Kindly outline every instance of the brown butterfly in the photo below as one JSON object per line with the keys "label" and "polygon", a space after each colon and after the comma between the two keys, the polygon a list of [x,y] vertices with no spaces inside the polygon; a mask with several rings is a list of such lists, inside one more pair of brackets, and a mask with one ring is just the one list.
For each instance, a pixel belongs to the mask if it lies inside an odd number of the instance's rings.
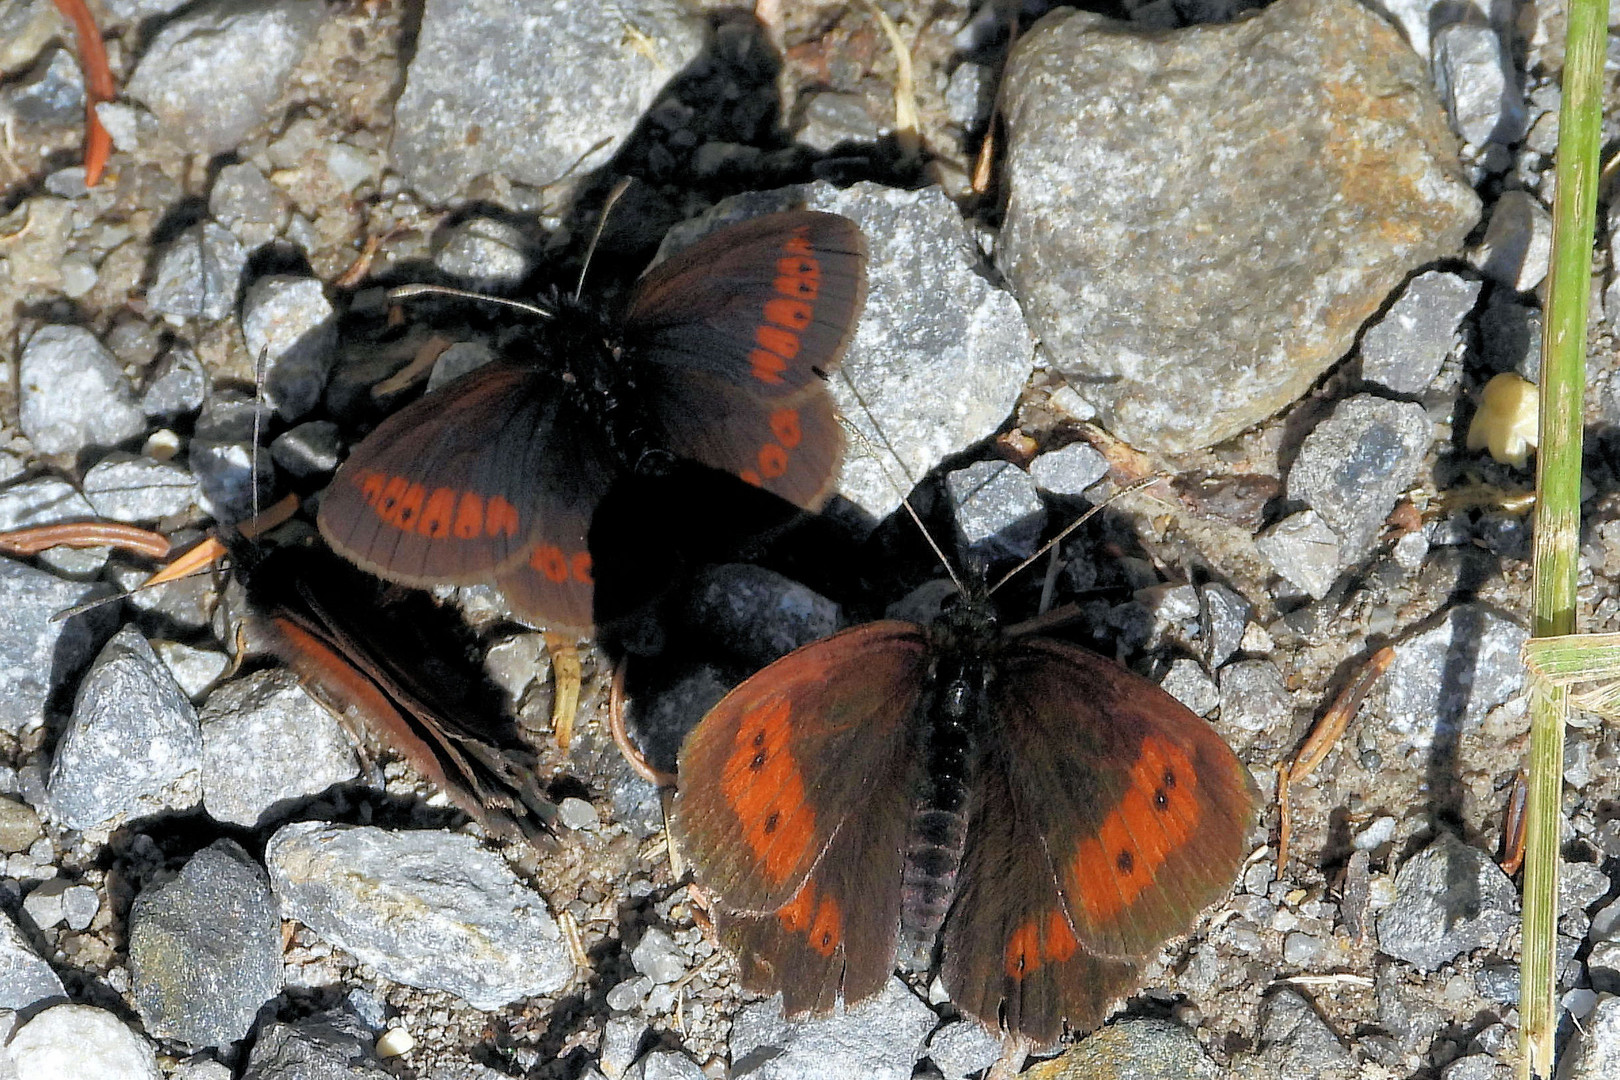
{"label": "brown butterfly", "polygon": [[928,971],[935,959],[952,1002],[982,1023],[1045,1044],[1102,1022],[1108,1002],[1133,988],[1145,959],[1227,891],[1244,856],[1258,797],[1248,771],[1210,725],[1153,684],[1100,656],[1054,639],[1004,633],[987,601],[960,601],[929,626],[890,619],[849,629],[786,655],[729,692],[690,733],[681,751],[672,830],[698,884],[712,898],[721,939],[739,956],[744,986],[761,993],[782,992],[787,1013],[828,1012],[840,995],[850,1004],[878,993],[897,964]]}
{"label": "brown butterfly", "polygon": [[823,380],[849,346],[864,300],[866,248],[857,226],[838,215],[795,210],[766,216],[721,229],[646,273],[617,329],[578,304],[565,303],[542,355],[495,360],[397,412],[356,447],[324,496],[317,523],[334,550],[376,575],[408,585],[495,583],[519,615],[552,627],[585,630],[593,625],[594,561],[589,541],[593,514],[613,483],[672,455],[729,473],[809,510],[828,498],[842,457],[842,436]]}

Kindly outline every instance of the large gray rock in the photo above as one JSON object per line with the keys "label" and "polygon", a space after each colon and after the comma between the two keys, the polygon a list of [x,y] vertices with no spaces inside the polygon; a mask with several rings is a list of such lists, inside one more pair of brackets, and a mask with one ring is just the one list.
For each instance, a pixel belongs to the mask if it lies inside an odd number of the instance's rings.
{"label": "large gray rock", "polygon": [[42,327],[29,338],[22,355],[19,372],[21,427],[36,449],[45,454],[76,453],[90,446],[112,446],[141,434],[146,421],[117,359],[87,330],[79,326],[51,325]]}
{"label": "large gray rock", "polygon": [[164,26],[145,48],[124,92],[148,107],[175,141],[206,156],[234,148],[253,127],[270,118],[271,109],[293,69],[313,39],[324,16],[324,5],[303,0],[209,0]]}
{"label": "large gray rock", "polygon": [[60,824],[75,829],[111,828],[129,819],[169,809],[185,809],[196,805],[201,796],[202,741],[196,711],[169,671],[137,630],[127,626],[109,641],[79,685],[70,722],[52,758],[48,787],[53,815]]}
{"label": "large gray rock", "polygon": [[[923,1050],[924,1039],[937,1023],[937,1016],[897,978],[891,978],[879,995],[846,1010],[841,1003],[831,1016],[793,1021],[783,1019],[779,997],[745,1006],[733,1019],[730,1045],[732,1061],[753,1080],[834,1080],[857,1076],[867,1080],[907,1080]],[[743,1070],[743,1061],[753,1067]]]}
{"label": "large gray rock", "polygon": [[1528,633],[1515,622],[1479,603],[1454,606],[1432,625],[1396,643],[1394,659],[1367,702],[1409,746],[1425,751],[1433,745],[1454,743],[1462,731],[1477,727],[1491,710],[1518,695],[1523,685],[1523,667],[1517,658]]}
{"label": "large gray rock", "polygon": [[493,1009],[522,997],[557,991],[569,982],[574,968],[543,898],[517,880],[505,863],[467,834],[433,831],[392,832],[372,827],[350,827],[303,821],[282,827],[265,849],[273,887],[287,917],[295,918],[388,977],[408,985],[450,991],[480,1009]]}
{"label": "large gray rock", "polygon": [[1281,0],[1247,20],[1168,33],[1142,30],[1067,8],[1047,15],[1018,43],[1005,79],[1008,208],[997,257],[1053,363],[1098,410],[1107,426],[1131,443],[1172,451],[1192,450],[1226,439],[1294,400],[1350,348],[1360,327],[1413,268],[1453,253],[1478,218],[1479,200],[1460,174],[1453,142],[1423,66],[1389,26],[1352,0]]}
{"label": "large gray rock", "polygon": [[1407,861],[1396,874],[1394,902],[1378,916],[1377,928],[1379,949],[1426,971],[1435,969],[1467,951],[1495,945],[1518,924],[1519,900],[1511,881],[1485,852],[1470,846],[1446,831],[1421,852]]}
{"label": "large gray rock", "polygon": [[443,202],[483,175],[498,174],[531,186],[546,186],[569,176],[585,176],[610,160],[663,86],[697,56],[703,44],[703,24],[687,6],[672,0],[630,0],[614,4],[576,3],[513,4],[503,0],[426,0],[415,50],[396,110],[392,152],[394,164],[428,200]]}
{"label": "large gray rock", "polygon": [[39,956],[10,916],[0,911],[0,1009],[24,1010],[53,998],[66,998],[63,984],[49,963]]}
{"label": "large gray rock", "polygon": [[392,1075],[381,1066],[374,1054],[372,1033],[364,1029],[356,1019],[339,1012],[330,1012],[306,1018],[295,1023],[269,1023],[256,1041],[242,1080],[390,1080]]}
{"label": "large gray rock", "polygon": [[221,840],[195,854],[174,879],[145,889],[130,907],[128,950],[134,1002],[149,1033],[198,1048],[226,1046],[247,1036],[259,1008],[283,988],[279,910],[263,869],[234,841]]}
{"label": "large gray rock", "polygon": [[334,717],[307,694],[289,671],[277,668],[230,681],[213,691],[204,705],[200,718],[204,750],[203,800],[206,811],[216,820],[253,827],[280,804],[317,794],[334,784],[354,778],[360,770],[349,740]]}
{"label": "large gray rock", "polygon": [[14,1033],[5,1048],[21,1080],[114,1080],[163,1080],[151,1045],[110,1012],[83,1004],[61,1004],[42,1011]]}
{"label": "large gray rock", "polygon": [[0,610],[5,612],[7,632],[0,634],[0,730],[14,732],[43,719],[45,707],[52,694],[80,672],[115,626],[116,604],[95,608],[66,620],[54,620],[57,613],[110,591],[107,586],[67,582],[20,562],[0,557]]}

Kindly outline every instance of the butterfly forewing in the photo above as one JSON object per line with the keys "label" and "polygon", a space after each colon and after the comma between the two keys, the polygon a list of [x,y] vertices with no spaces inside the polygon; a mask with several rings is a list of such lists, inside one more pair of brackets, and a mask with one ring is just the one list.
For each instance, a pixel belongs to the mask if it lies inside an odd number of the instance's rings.
{"label": "butterfly forewing", "polygon": [[1198,912],[1227,893],[1246,852],[1246,833],[1254,818],[1256,795],[1251,775],[1211,726],[1153,684],[1086,650],[1047,639],[1022,639],[1005,651],[992,697],[1016,808],[1039,833],[1061,888],[1068,918],[1082,946],[1092,955],[1122,960],[1140,959],[1192,923]]}
{"label": "butterfly forewing", "polygon": [[842,357],[854,333],[865,296],[866,248],[860,230],[846,218],[812,211],[797,211],[756,218],[711,235],[650,271],[638,290],[626,324],[626,349],[647,362],[646,383],[659,389],[648,398],[668,450],[736,475],[809,509],[819,506],[829,492],[841,460],[843,440],[822,382]]}

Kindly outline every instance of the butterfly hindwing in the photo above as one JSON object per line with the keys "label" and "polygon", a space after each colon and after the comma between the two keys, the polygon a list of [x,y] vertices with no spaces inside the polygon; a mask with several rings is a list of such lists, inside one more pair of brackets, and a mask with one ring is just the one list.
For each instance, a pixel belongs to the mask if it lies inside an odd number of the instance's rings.
{"label": "butterfly hindwing", "polygon": [[625,349],[646,363],[650,408],[671,452],[742,477],[808,509],[818,507],[828,493],[842,458],[842,439],[824,383],[851,341],[865,298],[866,247],[861,231],[845,217],[810,211],[796,211],[755,218],[711,235],[650,270],[636,292],[626,323]]}
{"label": "butterfly hindwing", "polygon": [[1138,966],[1128,961],[1101,959],[1087,952],[1069,921],[1048,851],[1011,774],[1015,768],[1002,753],[986,753],[977,781],[957,897],[942,929],[941,978],[955,1005],[991,1028],[1018,1032],[1044,1046],[1060,1037],[1065,1019],[1075,1030],[1087,1030],[1100,1024],[1110,1001],[1130,991],[1138,977]]}
{"label": "butterfly hindwing", "polygon": [[1246,852],[1246,834],[1253,821],[1257,797],[1250,773],[1210,725],[1153,684],[1088,651],[1049,639],[1022,639],[1005,652],[993,699],[1019,810],[1040,833],[1078,940],[1094,956],[1136,961],[1191,924],[1200,911],[1226,893]]}

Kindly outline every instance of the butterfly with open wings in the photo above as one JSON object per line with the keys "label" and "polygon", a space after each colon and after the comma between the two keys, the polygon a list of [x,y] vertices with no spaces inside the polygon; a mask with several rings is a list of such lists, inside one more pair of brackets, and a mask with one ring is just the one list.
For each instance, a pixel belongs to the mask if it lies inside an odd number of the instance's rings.
{"label": "butterfly with open wings", "polygon": [[618,327],[574,303],[565,307],[542,355],[496,359],[391,415],[354,449],[323,498],[317,525],[334,550],[374,574],[409,585],[494,583],[517,614],[555,629],[587,630],[593,625],[594,563],[590,542],[592,516],[614,482],[671,455],[729,473],[808,510],[818,508],[831,493],[844,442],[824,381],[851,341],[865,296],[866,247],[859,229],[844,217],[809,210],[758,217],[717,231],[644,274]]}

